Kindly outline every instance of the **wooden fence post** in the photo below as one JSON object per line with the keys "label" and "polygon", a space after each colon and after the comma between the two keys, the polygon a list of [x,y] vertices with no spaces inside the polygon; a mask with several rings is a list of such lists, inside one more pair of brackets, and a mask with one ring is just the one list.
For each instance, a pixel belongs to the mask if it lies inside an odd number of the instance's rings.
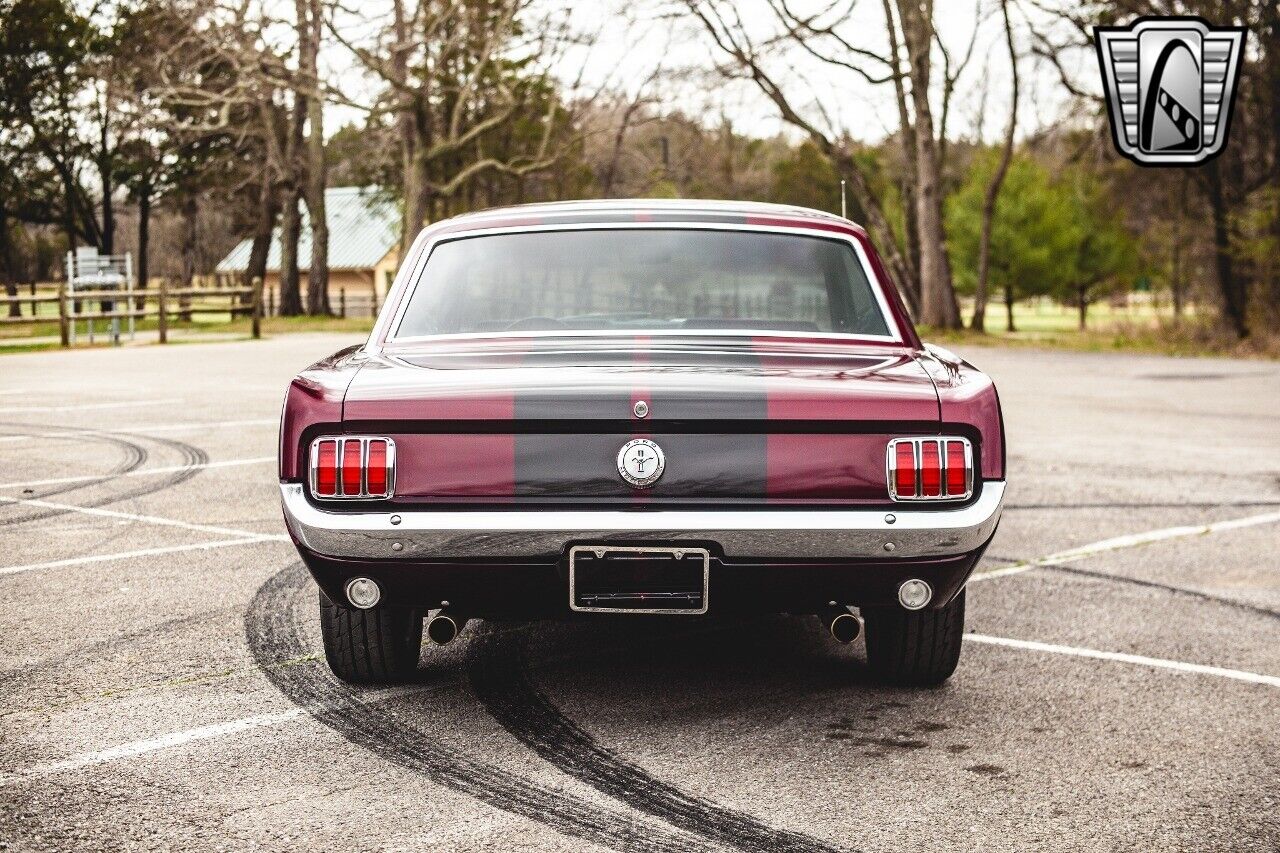
{"label": "wooden fence post", "polygon": [[61,346],[65,348],[70,346],[69,333],[69,328],[67,290],[65,281],[59,283],[58,294],[58,305],[60,340]]}
{"label": "wooden fence post", "polygon": [[339,293],[339,317],[346,318],[346,305],[345,288],[340,288]]}
{"label": "wooden fence post", "polygon": [[38,304],[35,300],[37,293],[36,281],[31,281],[29,284],[32,300],[31,304],[32,316],[35,317],[38,315]]}
{"label": "wooden fence post", "polygon": [[158,327],[159,343],[163,344],[167,343],[167,299],[168,277],[160,279],[157,295],[158,311],[157,315],[158,321]]}
{"label": "wooden fence post", "polygon": [[267,316],[275,316],[275,293],[274,289],[267,289],[266,293],[267,297]]}
{"label": "wooden fence post", "polygon": [[261,336],[261,325],[263,282],[262,278],[254,277],[252,284],[253,289],[252,300],[252,337],[258,340]]}

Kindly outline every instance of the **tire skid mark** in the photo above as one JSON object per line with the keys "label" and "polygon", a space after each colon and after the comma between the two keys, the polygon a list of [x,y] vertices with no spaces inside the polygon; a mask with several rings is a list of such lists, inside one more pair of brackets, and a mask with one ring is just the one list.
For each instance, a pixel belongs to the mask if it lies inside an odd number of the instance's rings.
{"label": "tire skid mark", "polygon": [[[1241,611],[1274,619],[1280,619],[1280,611],[1262,606],[1239,601],[1188,587],[1082,568],[1075,566],[1048,563],[1037,564],[1037,568],[1095,579],[1153,589],[1191,598],[1208,603],[1213,603]],[[1004,558],[991,558],[1003,561]]]}
{"label": "tire skid mark", "polygon": [[527,632],[494,632],[486,630],[475,635],[468,650],[468,667],[472,688],[489,713],[510,733],[563,772],[632,807],[713,842],[751,853],[832,853],[838,849],[802,833],[771,827],[753,816],[683,792],[598,744],[589,734],[562,713],[532,684],[526,660]]}
{"label": "tire skid mark", "polygon": [[716,849],[705,842],[638,819],[619,810],[598,806],[574,796],[548,789],[510,771],[464,756],[459,750],[399,721],[394,713],[362,701],[360,691],[342,684],[319,663],[307,666],[279,667],[278,661],[302,659],[313,651],[301,631],[303,600],[310,601],[311,581],[300,563],[292,563],[265,582],[256,593],[244,618],[247,642],[261,672],[291,701],[307,709],[311,716],[352,743],[431,782],[472,797],[492,807],[541,823],[571,837],[629,853],[660,853],[666,851],[710,851]]}
{"label": "tire skid mark", "polygon": [[[124,458],[110,471],[98,479],[51,487],[22,496],[45,499],[79,489],[99,484],[139,469],[149,459],[149,454],[145,447],[133,441],[114,436],[93,436],[92,439],[119,448],[123,453]],[[25,523],[61,514],[61,511],[51,512],[44,511],[8,518],[0,519],[0,526],[4,526]]]}
{"label": "tire skid mark", "polygon": [[[101,440],[126,447],[130,456],[125,463],[109,474],[97,479],[52,488],[33,496],[40,499],[108,482],[137,469],[149,458],[149,452],[137,441],[148,441],[176,451],[180,457],[179,463],[187,468],[122,491],[81,504],[85,507],[96,508],[150,495],[177,486],[198,475],[203,469],[190,467],[205,464],[210,460],[206,451],[194,445],[173,439],[122,433],[117,437],[95,436]],[[46,510],[17,517],[0,519],[0,526],[23,524],[68,514],[69,510]]]}

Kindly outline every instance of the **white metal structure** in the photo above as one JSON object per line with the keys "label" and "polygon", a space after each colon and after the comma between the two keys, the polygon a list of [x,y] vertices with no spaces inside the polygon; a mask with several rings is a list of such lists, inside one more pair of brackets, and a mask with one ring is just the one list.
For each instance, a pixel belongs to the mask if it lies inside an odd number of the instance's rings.
{"label": "white metal structure", "polygon": [[[66,312],[69,318],[69,340],[75,344],[77,330],[76,291],[114,291],[120,293],[120,299],[102,299],[104,311],[120,311],[127,312],[128,331],[131,341],[135,336],[135,321],[132,298],[135,289],[131,254],[115,255],[99,255],[95,247],[83,247],[67,253],[67,290],[66,297],[69,301]],[[111,317],[108,322],[108,330],[113,344],[118,345],[120,341],[120,317]],[[85,320],[90,344],[94,341],[94,320]]]}

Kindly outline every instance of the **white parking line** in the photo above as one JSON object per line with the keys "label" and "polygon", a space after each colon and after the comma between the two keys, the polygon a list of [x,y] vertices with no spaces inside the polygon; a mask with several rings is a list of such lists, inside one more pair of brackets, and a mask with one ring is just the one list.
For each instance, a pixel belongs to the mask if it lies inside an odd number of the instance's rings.
{"label": "white parking line", "polygon": [[6,415],[21,413],[44,413],[73,412],[161,405],[183,402],[182,398],[167,398],[163,399],[130,401],[121,401],[104,403],[74,404],[55,406],[40,406],[8,407],[4,410]]}
{"label": "white parking line", "polygon": [[[280,711],[255,715],[122,744],[102,750],[78,754],[56,762],[31,766],[20,771],[0,775],[0,787],[34,776],[82,769],[118,760],[132,758],[198,741],[223,737],[248,730],[276,725],[297,719],[309,709],[301,706]],[[1280,688],[1280,677],[1246,671],[1144,656],[971,633],[964,636],[972,642],[1029,651],[1119,663],[1215,677]],[[1204,525],[1169,528],[1110,539],[974,576],[970,581],[1002,577],[1030,570],[1040,565],[1080,559],[1099,554],[1167,540],[1211,533],[1280,521],[1280,513],[1268,513]],[[267,541],[288,541],[288,536],[276,536],[184,522],[178,520],[35,500],[0,496],[0,502],[32,505],[233,535],[238,539],[220,543],[201,543],[207,547]],[[415,691],[417,686],[384,689],[364,696],[365,701],[375,701]]]}
{"label": "white parking line", "polygon": [[129,477],[148,476],[173,473],[182,471],[211,469],[268,463],[277,461],[274,456],[227,460],[197,464],[191,464],[139,469],[119,474],[82,475],[21,482],[0,483],[0,489],[10,489],[63,484]]}
{"label": "white parking line", "polygon": [[[276,725],[294,720],[318,706],[299,706],[285,710],[249,716],[210,725],[167,733],[155,737],[123,743],[106,749],[78,754],[56,762],[31,766],[20,771],[0,775],[0,787],[31,777],[78,770],[114,761],[136,757],[198,741],[219,738],[253,729]],[[1217,677],[1280,688],[1280,677],[1218,667],[1143,656],[970,633],[965,633],[965,639],[973,642],[1030,651],[1122,663],[1146,667]],[[375,702],[420,691],[420,686],[407,686],[381,690],[361,697],[362,701]]]}
{"label": "white parking line", "polygon": [[198,551],[268,542],[280,542],[282,538],[275,535],[265,535],[252,538],[241,537],[198,543],[150,548],[118,553],[92,555],[31,564],[0,567],[0,576],[16,574],[29,571],[144,557],[174,553]]}
{"label": "white parking line", "polygon": [[[219,738],[254,729],[277,725],[294,720],[316,710],[324,710],[325,705],[307,705],[235,719],[219,723],[163,734],[155,737],[132,741],[105,749],[77,754],[55,762],[33,765],[18,771],[0,774],[0,788],[26,778],[82,769],[118,760],[132,758],[198,741]],[[409,685],[382,689],[362,694],[359,698],[363,703],[374,703],[434,688],[426,685]]]}
{"label": "white parking line", "polygon": [[295,707],[286,710],[241,718],[225,722],[166,734],[151,738],[124,743],[104,750],[77,754],[60,761],[31,766],[23,770],[0,775],[0,787],[31,777],[78,770],[113,761],[130,758],[196,741],[222,737],[261,727],[281,724],[298,718],[307,712],[303,707]]}
{"label": "white parking line", "polygon": [[145,424],[105,429],[84,429],[58,430],[54,432],[41,432],[19,433],[0,437],[0,442],[13,442],[52,438],[60,438],[83,435],[104,435],[135,433],[151,433],[197,431],[234,427],[279,425],[279,418],[259,418],[253,419],[234,420],[211,422],[190,422],[159,424]]}
{"label": "white parking line", "polygon": [[1107,539],[1066,550],[1035,559],[974,574],[969,579],[970,583],[1023,573],[1042,566],[1076,561],[1111,552],[1133,548],[1168,540],[1198,536],[1259,525],[1280,522],[1280,512],[1267,513],[1205,524],[1166,528]]}
{"label": "white parking line", "polygon": [[283,534],[264,534],[257,532],[188,522],[176,519],[91,507],[85,507],[36,499],[23,499],[0,495],[0,502],[4,503],[54,509],[97,516],[129,520],[241,538],[288,541],[288,537]]}
{"label": "white parking line", "polygon": [[999,637],[966,632],[964,636],[967,641],[1025,650],[1131,664],[1140,666],[1213,676],[1274,687],[1280,687],[1280,677],[1239,670],[1131,654]]}

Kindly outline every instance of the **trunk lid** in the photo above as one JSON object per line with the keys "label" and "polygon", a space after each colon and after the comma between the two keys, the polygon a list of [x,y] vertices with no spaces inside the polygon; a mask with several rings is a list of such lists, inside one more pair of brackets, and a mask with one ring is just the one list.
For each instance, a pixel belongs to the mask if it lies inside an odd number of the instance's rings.
{"label": "trunk lid", "polygon": [[[871,346],[765,337],[552,337],[437,342],[389,351],[365,364],[350,385],[343,405],[346,430],[391,435],[398,446],[397,500],[403,502],[699,503],[806,502],[868,503],[886,500],[884,453],[888,439],[904,432],[936,429],[940,408],[934,385],[908,349],[898,346]],[[666,454],[666,471],[652,488],[637,491],[620,478],[615,461],[621,445],[635,436],[654,439]],[[635,416],[635,403],[646,401],[648,417]]]}

